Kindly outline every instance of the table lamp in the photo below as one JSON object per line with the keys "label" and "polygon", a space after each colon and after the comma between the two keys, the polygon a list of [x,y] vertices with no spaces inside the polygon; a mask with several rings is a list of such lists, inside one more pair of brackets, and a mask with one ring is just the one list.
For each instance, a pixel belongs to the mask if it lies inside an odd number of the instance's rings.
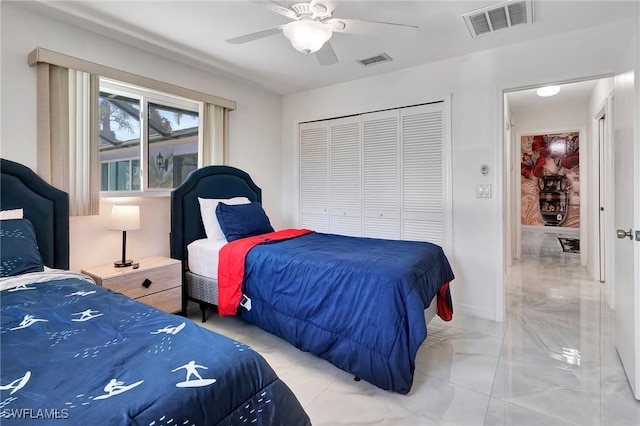
{"label": "table lamp", "polygon": [[136,230],[140,230],[140,213],[139,206],[135,205],[114,205],[112,209],[110,221],[110,229],[122,231],[122,260],[113,262],[115,267],[126,267],[132,265],[133,261],[126,259],[126,235],[127,231]]}

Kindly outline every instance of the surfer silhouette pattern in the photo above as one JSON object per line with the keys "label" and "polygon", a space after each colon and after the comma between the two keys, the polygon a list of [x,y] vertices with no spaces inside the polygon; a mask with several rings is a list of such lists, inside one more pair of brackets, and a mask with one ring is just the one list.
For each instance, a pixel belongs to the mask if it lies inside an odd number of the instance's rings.
{"label": "surfer silhouette pattern", "polygon": [[110,380],[108,384],[103,388],[106,394],[97,396],[92,399],[99,400],[106,399],[111,397],[125,392],[136,387],[144,382],[144,380],[138,381],[129,385],[124,385],[124,382],[118,380],[114,378]]}
{"label": "surfer silhouette pattern", "polygon": [[12,331],[26,328],[32,325],[37,322],[48,322],[48,320],[44,319],[35,318],[34,316],[30,314],[26,314],[23,319],[19,324],[19,326],[11,328],[9,329]]}
{"label": "surfer silhouette pattern", "polygon": [[[0,424],[25,424],[21,419],[9,418],[4,414],[25,409],[36,413],[38,409],[60,407],[68,411],[71,424],[101,425],[122,423],[122,414],[125,409],[138,424],[149,426],[204,425],[210,418],[223,419],[233,415],[234,424],[270,424],[269,419],[291,419],[291,413],[301,409],[288,402],[294,400],[262,358],[251,352],[249,347],[199,327],[183,318],[170,315],[82,280],[66,278],[46,283],[29,283],[24,290],[12,292],[2,289],[1,358],[12,362],[3,363],[0,378]],[[283,424],[307,425],[303,411],[299,411],[300,416]],[[215,400],[222,393],[237,396]],[[41,359],[56,359],[54,367]],[[202,400],[211,400],[217,403],[203,405]]]}
{"label": "surfer silhouette pattern", "polygon": [[[195,361],[191,360],[186,364],[174,369],[170,372],[175,372],[185,368],[186,372],[186,377],[185,381],[176,384],[177,387],[200,387],[209,385],[215,383],[217,379],[203,379],[201,375],[197,371],[198,368],[204,369],[208,369],[208,367],[196,364]],[[191,380],[192,375],[198,379],[194,380]]]}
{"label": "surfer silhouette pattern", "polygon": [[65,296],[67,297],[80,296],[82,297],[96,293],[96,291],[78,291]]}
{"label": "surfer silhouette pattern", "polygon": [[72,314],[73,315],[80,315],[80,318],[75,319],[71,319],[71,321],[78,322],[84,322],[103,315],[103,314],[98,311],[94,311],[91,309],[87,309],[87,310],[80,312]]}
{"label": "surfer silhouette pattern", "polygon": [[13,288],[8,290],[8,292],[13,292],[27,290],[34,290],[37,288],[33,287],[27,287],[27,284],[20,284]]}
{"label": "surfer silhouette pattern", "polygon": [[17,379],[6,385],[0,385],[0,390],[7,390],[11,389],[10,395],[12,395],[19,390],[24,387],[29,380],[31,376],[31,372],[27,371],[24,376]]}
{"label": "surfer silhouette pattern", "polygon": [[184,322],[179,325],[174,327],[170,326],[166,326],[154,332],[150,332],[150,334],[159,334],[164,333],[172,335],[176,335],[179,332],[184,328],[186,324]]}

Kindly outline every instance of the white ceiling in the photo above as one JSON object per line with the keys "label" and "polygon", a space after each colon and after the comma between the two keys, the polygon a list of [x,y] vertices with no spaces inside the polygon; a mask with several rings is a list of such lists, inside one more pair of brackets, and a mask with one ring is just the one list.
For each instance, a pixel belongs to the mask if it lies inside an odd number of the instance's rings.
{"label": "white ceiling", "polygon": [[534,88],[507,93],[507,96],[512,113],[516,113],[522,110],[531,109],[538,109],[552,104],[557,105],[573,105],[586,104],[593,89],[597,83],[597,79],[579,82],[563,84],[559,85],[561,89],[558,94],[550,97],[541,97],[536,94],[536,88]]}
{"label": "white ceiling", "polygon": [[[569,1],[533,0],[534,23],[472,39],[461,14],[499,2],[495,1],[335,1],[334,17],[400,23],[419,27],[419,35],[414,39],[375,37],[335,33],[330,41],[340,63],[322,67],[313,55],[305,55],[294,50],[282,33],[240,45],[227,44],[226,39],[289,22],[286,18],[248,0],[225,1],[24,1],[19,4],[122,41],[278,94],[289,94],[401,69],[497,47],[553,35],[603,23],[617,21],[639,14],[639,1]],[[365,68],[354,61],[381,54],[388,53],[394,61]],[[290,5],[298,2],[282,0],[281,4]]]}

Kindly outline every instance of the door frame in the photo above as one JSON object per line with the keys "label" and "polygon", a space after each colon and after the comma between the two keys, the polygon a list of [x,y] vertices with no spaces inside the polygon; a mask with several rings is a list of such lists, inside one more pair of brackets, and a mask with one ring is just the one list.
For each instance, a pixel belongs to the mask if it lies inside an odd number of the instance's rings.
{"label": "door frame", "polygon": [[[497,86],[496,94],[497,98],[496,125],[498,141],[502,145],[496,151],[496,164],[500,165],[497,169],[496,184],[496,194],[499,194],[498,209],[501,213],[502,223],[498,228],[498,252],[502,253],[499,260],[496,264],[496,269],[495,273],[497,278],[495,289],[495,320],[501,322],[505,320],[506,280],[508,257],[514,258],[516,247],[507,243],[507,239],[516,234],[517,245],[520,245],[519,228],[519,218],[513,216],[509,230],[506,215],[515,215],[515,204],[519,197],[511,197],[512,206],[507,204],[508,198],[506,192],[507,188],[506,179],[511,179],[514,194],[519,171],[514,162],[514,151],[510,152],[512,158],[506,158],[508,151],[506,144],[512,143],[514,132],[511,128],[511,141],[505,141],[505,129],[507,125],[505,118],[506,110],[505,105],[507,93],[530,89],[548,85],[560,85],[572,83],[613,77],[613,73],[608,75],[584,76],[562,81],[543,81],[524,86],[509,87]],[[592,138],[585,129],[580,129],[581,136]],[[613,113],[609,94],[609,114]],[[511,249],[510,253],[505,252],[507,247]],[[591,189],[590,194],[598,194]],[[581,253],[581,265],[583,262],[583,254]],[[581,213],[581,221],[585,217]],[[612,284],[612,279],[608,281]]]}
{"label": "door frame", "polygon": [[[598,135],[598,153],[597,157],[599,170],[606,177],[604,186],[597,182],[600,190],[600,205],[608,206],[604,211],[604,228],[610,230],[615,229],[614,217],[613,174],[612,166],[613,162],[613,111],[614,95],[612,91],[600,105],[592,118],[593,122],[593,128],[599,130],[599,120],[605,117],[604,141],[600,141],[600,135]],[[594,272],[596,280],[603,276],[600,263],[604,263],[604,281],[606,292],[610,309],[615,309],[615,287],[613,283],[613,275],[612,256],[615,240],[612,233],[599,230],[598,238],[600,251],[604,251],[604,259],[597,263],[597,268]],[[598,211],[598,220],[600,226],[600,211]]]}

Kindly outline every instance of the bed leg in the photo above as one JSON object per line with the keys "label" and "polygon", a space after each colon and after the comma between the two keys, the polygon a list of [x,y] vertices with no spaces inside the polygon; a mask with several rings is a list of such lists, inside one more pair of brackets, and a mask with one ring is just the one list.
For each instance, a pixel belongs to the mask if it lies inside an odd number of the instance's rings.
{"label": "bed leg", "polygon": [[207,307],[205,303],[203,302],[200,303],[200,308],[202,316],[202,321],[203,323],[206,322],[206,309]]}
{"label": "bed leg", "polygon": [[355,375],[354,377],[354,381],[358,382],[362,380],[361,379],[359,376]]}

